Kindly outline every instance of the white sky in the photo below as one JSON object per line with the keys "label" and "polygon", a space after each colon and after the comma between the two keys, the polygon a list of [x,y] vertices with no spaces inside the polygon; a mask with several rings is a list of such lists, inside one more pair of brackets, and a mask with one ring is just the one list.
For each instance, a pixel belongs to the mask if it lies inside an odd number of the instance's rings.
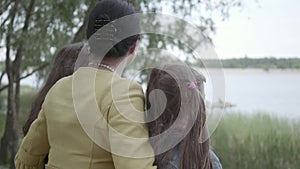
{"label": "white sky", "polygon": [[296,57],[300,58],[300,17],[300,0],[261,0],[257,3],[252,0],[245,0],[245,6],[241,9],[233,11],[228,21],[217,21],[217,25],[216,34],[213,40],[216,47],[216,51],[220,59],[221,58],[243,57],[246,55],[251,58],[266,57],[274,56],[275,57]]}

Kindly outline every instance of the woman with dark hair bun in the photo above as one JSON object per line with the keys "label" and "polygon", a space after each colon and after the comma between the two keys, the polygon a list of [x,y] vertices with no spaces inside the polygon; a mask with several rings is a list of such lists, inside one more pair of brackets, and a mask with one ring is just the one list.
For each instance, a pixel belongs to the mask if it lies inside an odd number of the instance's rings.
{"label": "woman with dark hair bun", "polygon": [[[48,92],[41,107],[38,117],[31,125],[26,136],[24,137],[15,159],[15,164],[17,169],[43,169],[41,168],[65,169],[155,169],[154,162],[154,153],[149,141],[149,135],[144,122],[144,95],[141,86],[136,83],[124,78],[120,76],[124,68],[132,58],[128,57],[135,51],[136,45],[139,35],[131,35],[125,39],[121,39],[123,33],[134,29],[138,31],[140,27],[139,19],[132,19],[127,22],[118,22],[118,19],[137,13],[131,4],[124,0],[101,0],[94,8],[90,14],[87,30],[88,43],[84,45],[75,64],[75,72],[70,76],[63,78],[55,83]],[[133,121],[130,117],[140,117],[138,121]],[[46,165],[44,159],[48,153],[48,161]],[[87,63],[85,67],[81,63]]]}

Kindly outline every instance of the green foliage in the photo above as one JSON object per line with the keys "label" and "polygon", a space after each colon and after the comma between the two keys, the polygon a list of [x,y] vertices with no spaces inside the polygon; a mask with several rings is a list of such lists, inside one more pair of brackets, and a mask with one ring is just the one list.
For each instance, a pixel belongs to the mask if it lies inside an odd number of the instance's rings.
{"label": "green foliage", "polygon": [[[22,127],[27,119],[32,104],[35,98],[38,91],[36,89],[29,86],[22,86],[21,88],[20,105],[20,109],[18,122],[19,128],[23,128]],[[2,136],[4,128],[5,116],[6,112],[6,108],[5,99],[7,96],[6,92],[0,95],[0,137]]]}
{"label": "green foliage", "polygon": [[274,118],[267,115],[259,114],[252,116],[241,115],[240,113],[231,113],[229,114],[225,114],[218,127],[212,136],[213,149],[219,157],[224,168],[237,169],[243,168],[256,169],[262,169],[260,168],[268,169],[297,168],[300,166],[300,158],[299,154],[300,150],[300,123],[292,122],[287,120]]}
{"label": "green foliage", "polygon": [[[67,44],[71,43],[72,39],[83,23],[84,17],[86,16],[89,6],[93,6],[97,1],[90,0],[86,1],[80,0],[57,1],[47,0],[40,1],[34,0],[30,0],[34,2],[31,12],[29,7],[30,3],[23,0],[17,5],[16,1],[4,0],[0,3],[2,7],[0,12],[1,20],[1,25],[0,46],[7,46],[5,39],[7,36],[11,36],[11,41],[10,46],[13,51],[22,45],[23,51],[22,71],[23,75],[31,72],[32,68],[51,62],[57,51]],[[167,7],[171,15],[175,15],[180,18],[184,19],[193,20],[193,22],[205,35],[209,44],[211,35],[215,30],[214,22],[211,17],[212,14],[218,14],[224,18],[228,18],[231,9],[242,5],[240,0],[230,0],[211,2],[213,1],[191,0],[176,1],[148,0],[130,0],[141,12],[159,12],[163,11],[163,7]],[[175,40],[167,36],[154,35],[150,35],[142,40],[144,54],[150,56],[143,59],[155,59],[153,55],[152,58],[147,52],[149,48],[160,48],[161,44],[170,50],[170,46],[178,48],[183,51],[188,55],[192,52],[189,47],[182,43],[180,39],[185,32],[185,26],[181,23],[175,23],[169,30],[177,33],[179,39]],[[30,12],[27,31],[23,31],[27,13]],[[40,70],[41,75],[38,76],[43,79],[48,70]],[[156,24],[154,20],[149,20],[148,23],[152,25]],[[13,27],[10,27],[10,22],[14,17]],[[15,11],[17,11],[16,16],[11,15]],[[191,17],[196,11],[198,15]],[[159,28],[160,25],[155,25]]]}
{"label": "green foliage", "polygon": [[5,121],[5,115],[4,114],[0,114],[0,137],[2,137],[4,129]]}
{"label": "green foliage", "polygon": [[6,96],[6,93],[0,93],[0,114],[4,114],[6,110],[6,106],[5,108],[6,104],[6,98],[5,100]]}
{"label": "green foliage", "polygon": [[[31,73],[32,68],[51,62],[56,51],[65,45],[70,43],[76,31],[82,23],[85,16],[87,5],[91,2],[82,0],[62,1],[43,0],[43,1],[32,0],[29,2],[22,0],[18,3],[14,1],[5,0],[0,2],[0,6],[4,6],[8,7],[5,11],[1,11],[0,15],[1,33],[0,37],[1,46],[9,45],[12,51],[11,54],[11,58],[13,58],[16,50],[20,47],[22,47],[22,53],[23,57],[21,66],[21,70],[23,74]],[[23,31],[27,20],[28,29]],[[9,36],[11,40],[10,43],[5,40]],[[33,2],[33,8],[30,8],[30,3]],[[15,16],[11,14],[15,11],[17,11]],[[11,23],[14,27],[9,27]],[[30,13],[27,17],[25,16]]]}
{"label": "green foliage", "polygon": [[20,130],[22,128],[26,121],[30,112],[31,108],[32,105],[38,91],[38,90],[28,86],[22,86],[22,92],[20,98],[20,109],[18,122]]}

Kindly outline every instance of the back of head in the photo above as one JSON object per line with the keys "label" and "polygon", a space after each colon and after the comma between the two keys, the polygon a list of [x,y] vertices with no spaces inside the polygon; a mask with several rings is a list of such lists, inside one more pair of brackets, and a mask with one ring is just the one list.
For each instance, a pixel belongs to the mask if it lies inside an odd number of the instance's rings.
{"label": "back of head", "polygon": [[74,43],[76,44],[72,44],[64,46],[59,52],[56,57],[54,61],[53,66],[48,77],[48,81],[51,79],[53,79],[53,81],[56,81],[66,76],[73,74],[74,70],[74,66],[77,58],[80,51],[83,46],[83,43]]}
{"label": "back of head", "polygon": [[[164,65],[157,68],[152,69],[148,83],[147,93],[147,105],[149,109],[152,106],[157,106],[156,102],[150,104],[150,97],[154,97],[156,98],[151,100],[155,100],[160,99],[158,95],[154,95],[150,96],[153,90],[158,90],[162,91],[165,95],[167,100],[165,110],[157,120],[163,119],[164,125],[160,126],[163,127],[160,132],[169,128],[173,124],[177,117],[180,111],[181,107],[186,105],[181,104],[195,97],[195,99],[199,100],[198,94],[197,94],[196,90],[192,89],[188,90],[188,86],[190,82],[195,82],[195,78],[191,71],[189,67],[182,65]],[[157,113],[153,108],[153,112],[148,110],[148,115],[151,116]],[[195,103],[199,104],[199,101],[195,101]],[[196,109],[199,107],[195,108]],[[155,133],[158,134],[160,133]]]}
{"label": "back of head", "polygon": [[[105,55],[105,57],[116,57],[125,56],[134,43],[139,39],[139,35],[130,36],[125,39],[118,39],[117,36],[123,32],[121,23],[115,23],[114,21],[125,16],[137,13],[133,5],[124,0],[102,0],[96,5],[90,14],[88,24],[87,30],[86,31],[87,39],[89,39],[90,51],[96,55],[102,55],[96,50],[107,44],[115,44]],[[138,18],[128,20],[131,26],[136,29],[140,29],[140,22]],[[102,39],[94,35],[98,32],[97,31],[107,24],[111,25],[105,28],[102,33]]]}
{"label": "back of head", "polygon": [[[175,132],[184,134],[183,140],[179,141],[182,146],[183,144],[183,149],[180,155],[180,169],[201,168],[210,169],[209,148],[209,139],[199,143],[199,137],[206,132],[205,123],[206,118],[204,100],[197,89],[196,82],[196,76],[188,66],[182,65],[165,65],[161,67],[153,69],[151,73],[146,94],[147,110],[147,120],[154,119],[154,120],[148,123],[149,133],[151,137],[159,135],[167,130],[171,130],[171,128],[175,126]],[[156,160],[158,167],[164,168],[174,155],[174,149],[179,148],[179,143],[174,148],[165,152],[158,156]],[[161,109],[154,106],[161,105],[159,96],[155,94],[150,94],[155,90],[160,90],[165,94],[167,102],[163,112],[156,112]],[[159,141],[151,142],[156,152],[156,147],[161,147]]]}
{"label": "back of head", "polygon": [[200,93],[205,100],[204,84],[206,81],[206,80],[205,76],[196,70],[194,69],[192,69],[192,73],[193,73],[196,79],[197,85],[197,87],[200,92]]}

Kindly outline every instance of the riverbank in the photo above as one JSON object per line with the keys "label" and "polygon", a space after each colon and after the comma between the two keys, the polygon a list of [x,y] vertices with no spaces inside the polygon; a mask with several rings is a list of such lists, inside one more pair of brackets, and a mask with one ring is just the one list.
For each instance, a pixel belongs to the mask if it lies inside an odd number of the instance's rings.
{"label": "riverbank", "polygon": [[[223,71],[225,75],[228,74],[266,74],[270,73],[279,74],[300,74],[300,69],[271,69],[265,70],[267,69],[253,68],[222,68],[221,70]],[[200,68],[196,68],[196,69],[205,74],[206,74],[207,71],[215,73],[220,71],[220,69],[214,68],[206,68],[208,69]]]}
{"label": "riverbank", "polygon": [[244,73],[242,74],[246,73],[255,74],[257,73],[258,74],[262,73],[267,74],[267,73],[278,74],[300,74],[300,69],[267,69],[269,70],[263,69],[252,68],[238,69],[228,68],[224,68],[224,72],[227,73]]}

